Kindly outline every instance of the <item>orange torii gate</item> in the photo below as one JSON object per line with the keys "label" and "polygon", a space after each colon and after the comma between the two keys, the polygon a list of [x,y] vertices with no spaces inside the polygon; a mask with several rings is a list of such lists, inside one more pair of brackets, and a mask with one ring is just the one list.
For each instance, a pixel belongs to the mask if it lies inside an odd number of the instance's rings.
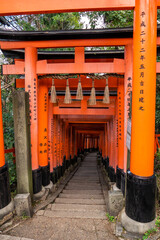
{"label": "orange torii gate", "polygon": [[[4,66],[3,70],[4,74],[25,74],[25,90],[30,92],[31,106],[32,115],[31,120],[32,163],[32,167],[35,172],[39,170],[38,145],[38,120],[37,116],[38,112],[38,87],[38,79],[37,75],[41,74],[82,73],[118,73],[125,74],[124,83],[118,82],[118,142],[122,148],[118,153],[118,167],[119,172],[123,171],[127,173],[127,181],[126,202],[125,211],[122,216],[122,224],[131,232],[134,224],[137,232],[140,227],[146,230],[154,225],[155,213],[155,200],[156,182],[154,172],[154,140],[155,118],[155,97],[156,75],[156,46],[160,44],[160,37],[157,38],[157,7],[160,8],[160,1],[130,0],[132,1],[113,0],[112,2],[100,0],[88,1],[74,1],[68,0],[64,2],[47,0],[45,2],[41,0],[36,4],[35,0],[23,0],[23,4],[18,0],[9,0],[8,2],[1,0],[1,6],[0,15],[59,12],[76,11],[107,10],[134,9],[135,13],[133,38],[105,39],[86,39],[64,40],[34,41],[0,41],[1,49],[25,49],[25,61],[15,61],[15,64],[10,66]],[[115,59],[111,62],[103,63],[89,63],[85,62],[84,53],[84,46],[125,46],[125,60],[119,60]],[[74,63],[50,63],[45,60],[37,60],[37,48],[50,48],[63,47],[75,47],[75,59]],[[127,163],[126,134],[128,114],[128,107],[129,99],[128,94],[132,89],[132,129],[131,150],[130,171],[127,172]],[[109,155],[111,166],[115,168],[114,161],[115,135],[116,121],[114,117],[107,123],[108,145]],[[55,135],[58,149],[56,159],[58,163],[62,164],[60,157],[62,148],[60,134],[63,131],[57,116],[54,123],[58,126]],[[4,167],[4,151],[2,142],[2,153],[0,166]],[[72,144],[73,132],[72,125],[70,128],[70,138]],[[3,140],[3,130],[1,121],[0,135]],[[160,66],[157,62],[157,72],[160,72]],[[133,48],[133,69],[132,66],[132,46]],[[120,118],[123,113],[123,103],[124,105],[124,117]],[[128,226],[128,222],[133,223]],[[123,87],[124,89],[124,98],[123,95]],[[42,168],[44,162],[42,161]],[[124,132],[123,127],[124,120]]]}

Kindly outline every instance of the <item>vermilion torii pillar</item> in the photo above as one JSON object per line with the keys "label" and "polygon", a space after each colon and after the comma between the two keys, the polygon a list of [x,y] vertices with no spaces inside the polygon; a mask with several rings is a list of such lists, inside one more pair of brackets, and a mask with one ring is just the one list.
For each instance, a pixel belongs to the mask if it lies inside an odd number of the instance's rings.
{"label": "vermilion torii pillar", "polygon": [[157,29],[157,1],[147,0],[136,0],[134,25],[133,50],[134,50],[133,57],[133,69],[132,115],[131,146],[131,151],[130,170],[127,174],[127,181],[126,200],[125,213],[122,214],[122,223],[126,230],[142,233],[155,226],[155,207],[156,185],[156,179],[154,173],[154,145],[155,123],[155,110],[156,76],[156,51]]}
{"label": "vermilion torii pillar", "polygon": [[51,180],[53,183],[54,185],[55,181],[55,177],[53,169],[54,167],[54,159],[53,152],[54,154],[53,144],[54,132],[54,128],[53,111],[53,105],[50,100],[50,99],[49,97],[48,104],[48,161],[50,165],[50,172]]}
{"label": "vermilion torii pillar", "polygon": [[118,81],[117,98],[118,116],[118,164],[116,174],[116,185],[120,190],[121,188],[121,179],[123,174],[124,164],[124,83],[123,79],[120,78]]}
{"label": "vermilion torii pillar", "polygon": [[39,128],[39,135],[38,133],[39,139],[39,165],[41,166],[42,176],[42,185],[45,186],[49,185],[50,181],[50,167],[48,163],[48,116],[48,85],[47,85],[45,80],[41,79],[42,80],[39,80],[38,103],[38,110]]}
{"label": "vermilion torii pillar", "polygon": [[53,115],[53,171],[54,169],[53,174],[53,182],[56,183],[58,179],[58,152],[57,154],[58,149],[57,134],[57,125],[58,127],[57,120],[57,116],[55,115]]}
{"label": "vermilion torii pillar", "polygon": [[26,47],[25,50],[25,91],[29,91],[29,97],[31,116],[31,128],[30,126],[31,134],[31,151],[33,178],[33,193],[35,194],[41,191],[42,189],[42,182],[41,169],[39,168],[38,149],[38,103],[38,81],[36,72],[37,56],[37,49],[33,47]]}

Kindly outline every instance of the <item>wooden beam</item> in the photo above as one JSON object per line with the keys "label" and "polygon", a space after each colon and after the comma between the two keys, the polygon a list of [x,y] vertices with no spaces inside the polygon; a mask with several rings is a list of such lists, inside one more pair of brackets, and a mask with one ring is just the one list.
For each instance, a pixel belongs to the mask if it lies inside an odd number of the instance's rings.
{"label": "wooden beam", "polygon": [[67,115],[94,115],[92,116],[99,115],[104,115],[102,116],[109,115],[115,115],[115,108],[103,109],[105,108],[101,109],[98,109],[93,107],[92,109],[88,109],[88,108],[84,111],[81,107],[80,109],[72,108],[60,108],[57,106],[58,107],[53,107],[53,114],[58,115],[62,115],[60,114]]}
{"label": "wooden beam", "polygon": [[111,115],[98,115],[93,117],[92,115],[77,115],[79,116],[75,115],[62,115],[64,114],[60,115],[60,118],[69,122],[74,120],[75,121],[79,120],[80,122],[80,120],[84,121],[88,121],[89,122],[94,120],[103,121],[107,121],[111,120],[113,116]]}
{"label": "wooden beam", "polygon": [[76,0],[53,0],[39,0],[37,4],[37,0],[1,0],[0,16],[1,15],[10,15],[29,14],[48,13],[65,12],[94,11],[121,10],[129,10],[134,9],[135,5],[135,0],[111,0],[113,1],[107,0],[80,0],[82,1]]}
{"label": "wooden beam", "polygon": [[124,46],[128,44],[132,44],[132,38],[118,38],[116,39],[83,39],[63,40],[59,40],[39,41],[0,41],[0,48],[3,49],[23,49],[27,47],[45,48],[60,48],[79,47],[91,47],[110,46]]}
{"label": "wooden beam", "polygon": [[114,59],[114,62],[112,63],[86,63],[82,62],[68,63],[52,64],[48,64],[46,60],[38,61],[37,64],[37,74],[64,74],[68,73],[73,74],[82,73],[124,73],[124,60],[120,59]]}
{"label": "wooden beam", "polygon": [[[110,63],[61,63],[47,63],[47,60],[45,60],[37,61],[37,74],[66,74],[68,73],[72,74],[82,73],[124,73],[124,60],[122,59],[114,59],[114,61]],[[3,65],[3,74],[25,74],[25,64],[26,63],[17,61],[14,65]]]}
{"label": "wooden beam", "polygon": [[[40,61],[38,61],[37,66],[37,74],[63,74],[61,73],[65,74],[69,73],[72,74],[83,73],[81,74],[88,73],[119,73],[123,74],[125,72],[124,67],[124,60],[120,59],[116,59],[113,63],[86,63],[82,64],[70,63],[50,64],[48,64],[46,60]],[[17,61],[16,64],[7,65],[3,65],[3,74],[5,75],[14,74],[12,75],[21,74],[25,74],[25,70],[24,66],[25,66],[24,62]],[[160,74],[160,62],[157,62],[156,68],[156,72]],[[22,83],[19,82],[23,80],[18,80],[20,85],[24,83],[20,82]]]}

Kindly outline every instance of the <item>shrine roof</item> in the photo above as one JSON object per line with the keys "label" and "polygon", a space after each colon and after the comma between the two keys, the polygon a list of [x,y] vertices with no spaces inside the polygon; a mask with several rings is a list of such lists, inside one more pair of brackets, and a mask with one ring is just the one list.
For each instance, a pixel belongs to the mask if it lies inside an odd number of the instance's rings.
{"label": "shrine roof", "polygon": [[125,28],[117,28],[99,29],[95,29],[91,30],[91,29],[70,30],[50,31],[12,31],[0,30],[0,40],[3,41],[34,41],[55,40],[61,40],[82,39],[88,39],[109,38],[132,38],[133,36],[133,29],[132,27],[129,27]]}

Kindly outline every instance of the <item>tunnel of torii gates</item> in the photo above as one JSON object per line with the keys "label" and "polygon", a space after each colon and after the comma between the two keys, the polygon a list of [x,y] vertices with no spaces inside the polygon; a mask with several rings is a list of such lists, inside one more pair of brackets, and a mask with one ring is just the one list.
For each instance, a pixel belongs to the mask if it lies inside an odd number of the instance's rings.
{"label": "tunnel of torii gates", "polygon": [[[29,93],[30,99],[31,121],[31,146],[34,193],[41,191],[41,186],[49,183],[48,165],[50,162],[50,172],[53,173],[56,168],[63,165],[64,157],[68,160],[74,161],[75,156],[89,148],[99,148],[103,158],[108,164],[111,177],[116,174],[118,187],[121,188],[121,181],[126,175],[125,213],[128,218],[140,224],[154,223],[155,212],[156,179],[154,173],[154,145],[155,123],[155,105],[156,73],[160,72],[160,63],[156,63],[156,48],[160,45],[159,30],[157,36],[157,10],[160,6],[160,1],[144,0],[118,0],[107,1],[102,0],[74,1],[48,0],[44,1],[28,0],[1,0],[0,16],[19,14],[31,14],[57,12],[62,12],[112,10],[134,10],[134,30],[130,29],[108,30],[84,30],[56,32],[30,32],[26,33],[20,32],[1,32],[0,46],[3,52],[11,55],[14,59],[14,65],[3,65],[3,74],[24,75],[24,79],[16,79],[16,88],[24,88]],[[66,81],[54,78],[58,101],[57,105],[51,104],[49,93],[52,83],[52,78],[49,78],[49,74],[80,74],[84,93],[84,98],[80,101],[73,101],[68,105],[63,103]],[[91,80],[84,74],[95,74],[93,73],[120,74],[115,77],[109,75],[110,104],[105,105],[101,101],[103,97],[98,91],[104,91],[105,79],[95,79],[95,86],[97,93],[97,105],[89,106],[87,101],[89,97],[87,91],[91,89]],[[128,115],[130,102],[130,92],[132,92],[132,106],[131,153],[129,170],[127,172],[127,151],[126,142]],[[124,46],[124,57],[117,57],[118,51],[113,53],[85,53],[85,47],[100,47],[104,46]],[[69,57],[62,53],[51,56],[37,54],[37,49],[52,48],[67,48],[74,47],[76,53]],[[2,121],[1,113],[0,128],[0,157],[0,168],[2,181],[6,181],[7,168],[5,164]],[[76,91],[78,80],[73,78],[68,80],[71,91]],[[10,201],[9,192],[7,201],[3,201],[5,197],[6,188],[0,201],[3,209]],[[42,185],[39,181],[39,176],[42,172]],[[117,77],[120,75],[124,76],[124,78]],[[71,99],[75,99],[74,93]]]}

